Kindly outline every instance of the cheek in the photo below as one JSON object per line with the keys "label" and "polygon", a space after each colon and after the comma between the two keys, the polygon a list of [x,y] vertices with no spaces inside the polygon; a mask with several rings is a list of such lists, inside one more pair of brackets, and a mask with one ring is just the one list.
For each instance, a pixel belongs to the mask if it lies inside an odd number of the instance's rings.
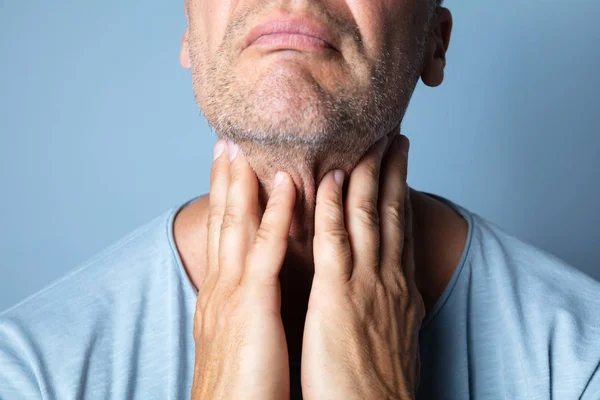
{"label": "cheek", "polygon": [[404,52],[410,49],[421,34],[427,17],[427,0],[345,0],[360,30],[366,51],[372,56],[378,58],[387,53]]}
{"label": "cheek", "polygon": [[351,17],[358,28],[361,36],[364,48],[369,58],[378,58],[381,53],[386,33],[386,23],[385,18],[391,13],[390,0],[345,0],[348,9]]}
{"label": "cheek", "polygon": [[211,55],[215,53],[222,41],[230,16],[230,12],[235,6],[238,0],[191,0],[190,15],[190,33],[192,40],[202,46],[202,50],[209,53]]}

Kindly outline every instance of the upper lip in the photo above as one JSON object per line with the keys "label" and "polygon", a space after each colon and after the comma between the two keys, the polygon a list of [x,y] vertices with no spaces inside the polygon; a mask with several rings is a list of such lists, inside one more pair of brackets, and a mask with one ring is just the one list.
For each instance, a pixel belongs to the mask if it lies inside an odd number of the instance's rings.
{"label": "upper lip", "polygon": [[243,45],[243,50],[249,46],[261,36],[273,34],[299,34],[314,37],[322,40],[328,44],[331,48],[337,50],[334,37],[325,25],[320,24],[314,20],[304,17],[292,17],[279,16],[268,19],[264,22],[252,28],[245,38]]}

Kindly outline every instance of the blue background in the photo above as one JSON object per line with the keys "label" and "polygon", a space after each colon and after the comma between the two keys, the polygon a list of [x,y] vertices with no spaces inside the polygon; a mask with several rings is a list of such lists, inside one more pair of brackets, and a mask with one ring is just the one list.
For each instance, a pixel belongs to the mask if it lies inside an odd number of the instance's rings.
{"label": "blue background", "polygon": [[[195,103],[189,73],[178,66],[179,43],[185,26],[183,1],[146,0],[87,2],[71,0],[0,0],[0,243],[0,309],[4,309],[48,284],[124,235],[168,209],[207,191],[213,138]],[[445,84],[432,90],[419,83],[402,129],[412,140],[408,183],[415,189],[437,193],[469,208],[521,238],[555,254],[598,279],[600,274],[600,211],[597,206],[600,189],[600,104],[599,100],[600,29],[596,28],[600,7],[599,0],[505,0],[498,2],[475,0],[447,0],[455,20]]]}

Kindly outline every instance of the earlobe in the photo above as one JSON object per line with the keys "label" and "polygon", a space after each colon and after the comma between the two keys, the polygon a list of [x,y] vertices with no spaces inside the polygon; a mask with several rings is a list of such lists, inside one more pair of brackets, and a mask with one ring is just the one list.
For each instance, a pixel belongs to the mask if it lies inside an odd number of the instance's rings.
{"label": "earlobe", "polygon": [[424,84],[431,87],[435,87],[440,85],[443,81],[444,77],[444,70],[445,62],[440,59],[435,58],[430,60],[430,61],[425,68],[422,73],[421,78]]}
{"label": "earlobe", "polygon": [[184,33],[184,35],[181,43],[180,58],[180,62],[181,66],[185,69],[191,69],[191,63],[189,49],[189,28],[187,28]]}

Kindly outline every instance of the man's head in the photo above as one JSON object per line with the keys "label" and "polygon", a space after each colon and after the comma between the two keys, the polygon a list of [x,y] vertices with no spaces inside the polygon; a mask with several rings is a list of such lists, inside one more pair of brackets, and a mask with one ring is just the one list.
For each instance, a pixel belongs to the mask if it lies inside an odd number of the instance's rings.
{"label": "man's head", "polygon": [[333,148],[351,152],[363,151],[377,139],[399,125],[419,77],[429,86],[441,84],[452,23],[449,11],[440,7],[440,0],[190,0],[186,7],[189,26],[182,45],[181,60],[183,66],[192,70],[196,99],[203,114],[219,135],[241,143],[248,142],[280,147],[300,145],[321,153]]}

